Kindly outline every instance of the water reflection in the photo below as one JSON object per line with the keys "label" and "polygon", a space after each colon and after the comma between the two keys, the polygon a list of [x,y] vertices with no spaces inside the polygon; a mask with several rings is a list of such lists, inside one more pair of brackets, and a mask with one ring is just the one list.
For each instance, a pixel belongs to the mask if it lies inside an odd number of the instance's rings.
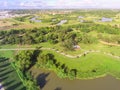
{"label": "water reflection", "polygon": [[[68,78],[62,79],[61,79],[57,76],[56,75],[54,72],[43,69],[41,69],[37,70],[39,69],[35,70],[33,70],[38,72],[40,71],[39,76],[40,74],[40,78],[36,78],[40,81],[41,81],[40,85],[39,83],[40,86],[43,85],[42,88],[42,90],[120,90],[120,80],[118,80],[111,76],[108,76],[101,78],[90,80],[77,80],[79,79],[73,80],[69,80]],[[42,81],[44,83],[42,84],[41,85]],[[43,79],[43,81],[42,80],[40,79]]]}

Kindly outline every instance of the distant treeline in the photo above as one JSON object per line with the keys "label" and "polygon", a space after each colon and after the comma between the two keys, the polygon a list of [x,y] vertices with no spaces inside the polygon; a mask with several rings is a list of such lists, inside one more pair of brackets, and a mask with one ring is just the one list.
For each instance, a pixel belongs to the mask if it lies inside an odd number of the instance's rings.
{"label": "distant treeline", "polygon": [[92,15],[101,17],[105,16],[103,17],[114,17],[116,15],[120,13],[120,10],[113,10],[101,9],[97,10],[99,9],[95,10],[97,9],[92,10],[88,9],[90,10],[79,10],[81,11],[76,10],[75,12],[76,14],[84,16],[88,15]]}
{"label": "distant treeline", "polygon": [[[72,46],[77,44],[80,43],[90,44],[98,42],[97,41],[98,37],[96,37],[93,36],[89,34],[88,33],[92,31],[95,31],[99,33],[104,33],[111,34],[119,36],[120,35],[120,31],[119,28],[110,26],[111,25],[103,25],[91,23],[82,23],[84,24],[73,25],[69,26],[69,29],[68,27],[64,27],[60,26],[52,27],[36,28],[27,30],[23,29],[18,30],[12,29],[9,31],[0,31],[0,44],[18,44],[22,45],[27,44],[37,44],[45,42],[49,42],[53,44],[61,43],[61,45],[67,48],[72,49],[73,49]],[[74,29],[78,31],[79,32],[75,32]],[[102,39],[104,37],[100,37],[98,38]],[[120,41],[116,39],[117,43],[118,42]]]}

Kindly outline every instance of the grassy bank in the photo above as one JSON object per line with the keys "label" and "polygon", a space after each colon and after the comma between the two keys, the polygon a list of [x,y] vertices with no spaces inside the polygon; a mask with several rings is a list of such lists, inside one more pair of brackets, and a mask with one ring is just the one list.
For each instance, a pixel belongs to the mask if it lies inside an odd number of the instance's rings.
{"label": "grassy bank", "polygon": [[[85,56],[83,56],[79,58],[71,58],[67,57],[55,52],[55,51],[48,50],[44,50],[43,52],[44,54],[48,53],[52,53],[55,57],[58,63],[59,61],[61,65],[64,64],[70,68],[71,69],[77,69],[77,74],[76,78],[83,79],[90,79],[99,77],[104,76],[107,74],[110,74],[116,77],[116,78],[120,78],[119,73],[120,75],[120,60],[111,56],[105,55],[100,52],[101,53],[92,53],[88,54]],[[12,58],[14,54],[14,51],[0,51],[0,55],[8,58]],[[67,76],[62,73],[64,72],[60,70],[54,66],[49,66],[51,67],[47,69],[54,70],[58,75],[58,76],[62,77],[66,77]]]}
{"label": "grassy bank", "polygon": [[[53,54],[54,55],[56,60],[62,64],[60,65],[64,64],[66,65],[71,69],[77,69],[78,73],[77,71],[77,75],[76,78],[83,79],[91,79],[107,75],[108,74],[115,76],[116,78],[120,78],[119,73],[120,75],[120,60],[106,55],[99,53],[92,53],[88,54],[85,56],[83,56],[79,58],[69,58],[60,54],[56,53],[57,52],[45,50],[43,53],[48,53],[48,52]],[[57,76],[63,77],[67,77],[61,73],[63,72],[57,68],[56,68],[53,66],[52,66],[48,69],[53,70],[59,75]]]}

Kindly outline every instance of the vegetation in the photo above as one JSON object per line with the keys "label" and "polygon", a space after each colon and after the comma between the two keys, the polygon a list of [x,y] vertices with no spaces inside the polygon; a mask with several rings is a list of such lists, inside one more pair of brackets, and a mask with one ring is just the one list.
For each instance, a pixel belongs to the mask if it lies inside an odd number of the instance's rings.
{"label": "vegetation", "polygon": [[15,70],[12,66],[12,65],[9,60],[10,59],[1,56],[0,59],[0,80],[1,80],[3,85],[5,89],[6,90],[26,90],[26,88],[21,81]]}
{"label": "vegetation", "polygon": [[[25,87],[26,90],[39,90],[39,84],[33,74],[31,69],[32,67],[49,69],[54,71],[59,77],[64,78],[69,77],[67,78],[73,79],[77,78],[78,79],[91,79],[107,75],[108,74],[112,75],[120,79],[120,46],[120,18],[120,10],[83,10],[77,11],[73,9],[71,13],[59,14],[64,11],[64,10],[57,11],[56,9],[52,12],[59,13],[54,15],[51,11],[46,11],[42,12],[38,10],[30,10],[32,11],[20,10],[19,12],[13,9],[12,13],[18,13],[20,14],[29,13],[30,15],[23,16],[10,19],[7,19],[7,23],[10,23],[9,26],[3,25],[0,29],[0,56],[5,58],[0,59],[0,62],[4,60],[8,61],[7,57],[10,58],[8,65],[0,63],[1,77],[5,74],[11,78],[15,73],[15,77],[16,76],[14,80],[20,82],[22,86],[16,87],[18,90]],[[30,18],[35,18],[36,16],[38,20],[41,20],[41,22],[32,22]],[[109,18],[113,21],[105,21],[107,22],[102,21],[102,18]],[[63,20],[66,20],[67,22],[63,24],[59,25],[57,24]],[[9,79],[3,78],[3,83],[11,83],[9,82],[5,81]],[[14,84],[9,85],[4,87],[7,88],[15,88],[11,86]],[[36,46],[39,47],[33,50]],[[17,49],[12,51],[12,48]],[[14,70],[11,73],[10,69]],[[20,78],[16,79],[18,75]],[[5,23],[5,19],[2,23]],[[18,49],[19,47],[20,51],[16,50]],[[27,50],[21,50],[25,48]],[[12,82],[12,78],[10,81]]]}
{"label": "vegetation", "polygon": [[21,76],[22,81],[26,87],[27,90],[39,90],[40,89],[38,85],[37,87],[37,83],[36,79],[32,78],[34,77],[32,76],[30,71],[29,70],[35,63],[36,62],[36,58],[40,52],[39,48],[38,50],[30,51],[22,51],[18,53],[15,57],[15,59],[13,63],[14,63],[14,68],[15,66],[16,71],[18,71],[18,72]]}
{"label": "vegetation", "polygon": [[[69,50],[73,50],[73,46],[79,44],[77,43],[81,43],[90,44],[97,43],[98,39],[111,43],[109,42],[117,42],[119,45],[119,39],[120,33],[119,29],[115,27],[116,28],[109,26],[102,25],[90,24],[81,24],[67,28],[61,27],[52,27],[40,28],[36,28],[29,30],[25,30],[23,29],[19,30],[15,30],[13,29],[9,31],[0,31],[0,36],[1,42],[0,40],[1,45],[6,44],[18,44],[22,45],[29,44],[38,44],[46,42],[50,42],[52,44],[56,44],[60,43],[61,45]],[[98,36],[96,37],[92,35],[88,34],[93,31],[93,30],[98,32]],[[104,34],[105,33],[110,35],[103,36],[102,33]],[[74,27],[75,28],[77,32],[74,31]],[[117,36],[112,36],[112,34],[116,35]],[[111,38],[109,37],[111,34]]]}
{"label": "vegetation", "polygon": [[[117,59],[101,54],[98,53],[98,54],[93,53],[89,54],[86,56],[82,56],[82,57],[78,59],[79,58],[71,59],[73,58],[68,58],[64,56],[54,53],[56,52],[49,51],[45,51],[40,53],[39,54],[37,57],[37,61],[35,62],[35,66],[38,68],[45,68],[53,70],[57,73],[57,75],[63,78],[68,77],[71,79],[76,78],[83,78],[81,79],[90,78],[102,76],[108,74],[110,74],[116,76],[116,78],[119,78],[119,63],[120,63],[119,59]],[[26,55],[27,57],[31,57],[29,55],[23,54]],[[20,59],[23,60],[25,62],[27,61],[24,59]],[[18,55],[21,56],[20,52]],[[99,57],[99,59],[98,59],[95,57]],[[16,56],[17,58],[19,57],[17,56]],[[91,56],[96,56],[94,57]],[[30,64],[25,64],[28,65]],[[23,52],[24,54],[24,51]]]}

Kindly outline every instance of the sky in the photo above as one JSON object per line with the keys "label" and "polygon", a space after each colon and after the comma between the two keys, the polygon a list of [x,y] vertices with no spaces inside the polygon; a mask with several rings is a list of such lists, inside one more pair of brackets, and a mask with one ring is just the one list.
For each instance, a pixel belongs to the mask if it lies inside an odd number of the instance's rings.
{"label": "sky", "polygon": [[115,8],[119,9],[118,8],[120,9],[120,0],[0,0],[0,9],[70,9],[79,8],[77,9],[86,8]]}

